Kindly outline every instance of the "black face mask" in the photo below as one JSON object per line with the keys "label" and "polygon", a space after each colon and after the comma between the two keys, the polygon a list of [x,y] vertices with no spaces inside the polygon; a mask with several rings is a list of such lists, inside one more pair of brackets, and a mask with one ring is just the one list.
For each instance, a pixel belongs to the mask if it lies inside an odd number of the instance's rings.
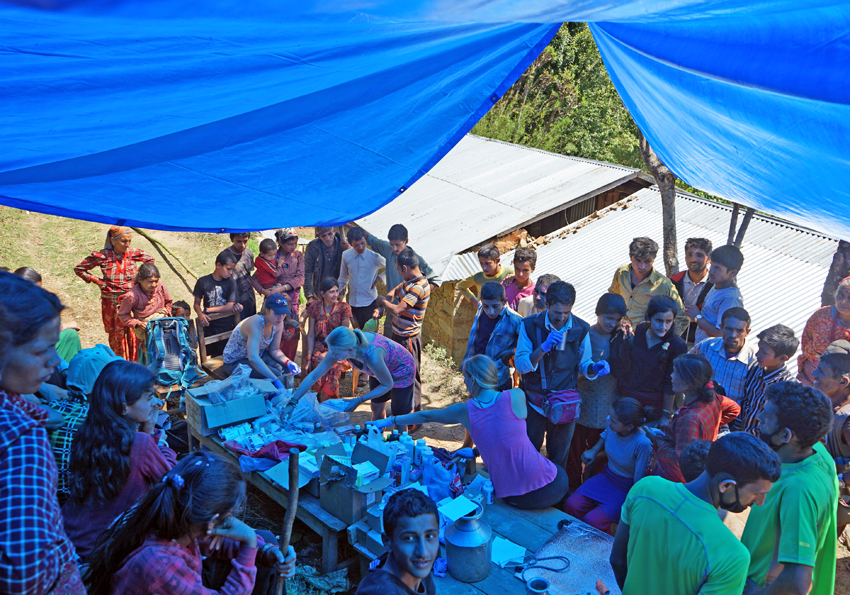
{"label": "black face mask", "polygon": [[720,506],[721,508],[730,512],[736,513],[740,513],[746,510],[748,506],[742,504],[739,499],[739,495],[737,485],[734,485],[736,498],[734,503],[730,504],[725,503],[721,494]]}
{"label": "black face mask", "polygon": [[767,433],[760,429],[759,432],[760,439],[768,445],[772,450],[777,451],[781,449],[786,443],[781,443],[778,445],[774,444],[772,439],[786,428],[781,428],[771,433]]}

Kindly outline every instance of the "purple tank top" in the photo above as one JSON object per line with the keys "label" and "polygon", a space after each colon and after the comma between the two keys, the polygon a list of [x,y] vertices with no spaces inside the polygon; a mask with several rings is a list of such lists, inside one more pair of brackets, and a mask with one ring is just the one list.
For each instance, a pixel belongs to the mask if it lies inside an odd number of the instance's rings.
{"label": "purple tank top", "polygon": [[551,483],[557,475],[557,467],[534,448],[527,435],[526,421],[517,417],[511,406],[510,391],[504,391],[496,398],[496,402],[488,407],[482,408],[471,398],[467,403],[472,438],[486,464],[497,497],[521,496]]}
{"label": "purple tank top", "polygon": [[[377,348],[382,348],[386,351],[385,363],[392,376],[395,388],[407,388],[413,384],[415,375],[415,363],[412,354],[401,345],[378,334],[373,332],[373,338],[365,355],[365,359]],[[374,376],[364,361],[361,371],[369,376]]]}

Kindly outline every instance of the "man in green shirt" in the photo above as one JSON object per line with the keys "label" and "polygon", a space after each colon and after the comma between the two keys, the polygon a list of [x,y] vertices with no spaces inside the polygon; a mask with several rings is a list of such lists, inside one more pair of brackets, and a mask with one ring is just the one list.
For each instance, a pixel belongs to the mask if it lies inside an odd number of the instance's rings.
{"label": "man in green shirt", "polygon": [[836,563],[836,515],[838,495],[836,468],[824,445],[820,443],[832,425],[833,413],[829,399],[819,390],[794,382],[778,382],[767,388],[765,406],[759,417],[761,438],[778,454],[782,464],[782,475],[768,495],[763,506],[751,512],[741,539],[751,558],[745,594],[784,595],[832,595],[834,587]]}
{"label": "man in green shirt", "polygon": [[749,558],[747,550],[722,522],[717,512],[718,508],[740,513],[753,504],[761,504],[780,473],[780,460],[764,443],[754,436],[742,432],[725,435],[712,444],[706,459],[706,470],[693,481],[686,484],[674,483],[659,477],[645,477],[632,487],[624,504],[610,559],[618,583],[624,595],[666,594],[685,595],[729,595],[741,593],[746,581]]}

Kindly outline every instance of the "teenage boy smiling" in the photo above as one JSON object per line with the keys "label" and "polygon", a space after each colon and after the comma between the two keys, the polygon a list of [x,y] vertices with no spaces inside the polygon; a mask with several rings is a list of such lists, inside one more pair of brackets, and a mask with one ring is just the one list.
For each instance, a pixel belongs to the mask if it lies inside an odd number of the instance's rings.
{"label": "teenage boy smiling", "polygon": [[436,587],[431,573],[434,561],[439,557],[439,521],[437,507],[432,499],[416,489],[407,489],[390,496],[383,513],[383,539],[388,551],[377,559],[377,566],[364,577],[357,588],[356,595],[436,595]]}

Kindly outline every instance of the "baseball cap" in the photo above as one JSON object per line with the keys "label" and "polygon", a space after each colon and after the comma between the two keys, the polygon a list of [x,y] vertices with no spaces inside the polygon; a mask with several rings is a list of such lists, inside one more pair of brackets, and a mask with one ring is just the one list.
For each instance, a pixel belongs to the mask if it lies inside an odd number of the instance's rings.
{"label": "baseball cap", "polygon": [[844,373],[850,372],[850,343],[846,340],[837,340],[830,344],[821,356],[821,358],[827,358],[832,366],[834,364]]}
{"label": "baseball cap", "polygon": [[267,309],[270,309],[277,314],[280,315],[290,314],[291,312],[286,299],[282,294],[271,294],[266,300],[265,305]]}

